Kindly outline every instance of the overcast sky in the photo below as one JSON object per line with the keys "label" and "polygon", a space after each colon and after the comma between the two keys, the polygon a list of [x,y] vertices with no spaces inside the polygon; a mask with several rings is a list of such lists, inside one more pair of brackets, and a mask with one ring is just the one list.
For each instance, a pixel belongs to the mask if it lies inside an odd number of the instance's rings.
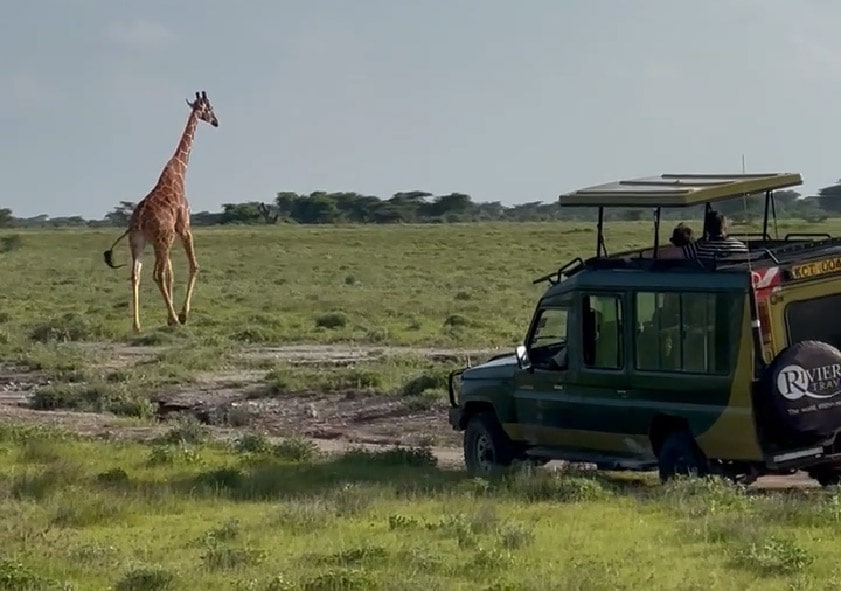
{"label": "overcast sky", "polygon": [[230,0],[41,0],[9,4],[0,25],[0,204],[21,217],[40,214],[101,217],[120,200],[138,201],[150,190],[175,147],[189,111],[184,100],[206,89],[221,123],[219,128],[199,127],[186,181],[192,211],[217,210],[227,201],[272,200],[278,191],[353,191],[387,197],[397,191],[419,189],[434,193],[465,192],[478,201],[554,201],[559,193],[619,178],[673,172],[740,171],[743,152],[748,171],[792,171],[804,174],[806,194],[841,178],[841,36],[841,2],[826,0],[521,0],[298,0]]}

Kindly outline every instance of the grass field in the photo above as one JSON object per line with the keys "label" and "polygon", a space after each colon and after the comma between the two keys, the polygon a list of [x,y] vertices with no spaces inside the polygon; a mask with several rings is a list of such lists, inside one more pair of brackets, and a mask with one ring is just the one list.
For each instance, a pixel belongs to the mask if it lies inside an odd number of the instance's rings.
{"label": "grass field", "polygon": [[841,582],[835,544],[841,542],[841,495],[830,493],[753,494],[716,481],[677,482],[664,489],[644,480],[610,479],[579,473],[521,472],[489,480],[467,479],[463,472],[442,470],[421,450],[354,452],[328,458],[319,457],[307,443],[291,439],[272,447],[258,436],[245,436],[229,445],[202,442],[200,430],[180,428],[149,444],[91,442],[48,430],[6,425],[2,428],[0,511],[0,589],[104,589],[152,591],[162,589],[348,590],[477,589],[497,590],[588,589],[834,589]]}
{"label": "grass field", "polygon": [[[146,256],[142,279],[140,336],[131,334],[129,267],[114,271],[103,265],[102,254],[120,231],[3,231],[0,241],[0,408],[4,422],[0,428],[0,543],[0,589],[259,589],[494,589],[830,589],[841,583],[833,545],[841,540],[841,495],[804,492],[755,495],[718,483],[678,483],[666,489],[647,481],[536,471],[490,481],[468,480],[463,472],[436,466],[425,447],[321,457],[304,436],[329,428],[342,437],[457,446],[459,438],[447,426],[443,389],[448,369],[520,343],[543,286],[531,282],[576,256],[590,256],[596,245],[591,224],[513,223],[406,226],[197,228],[196,253],[201,264],[190,323],[182,327],[166,328],[163,301],[151,278],[152,254]],[[12,424],[10,416],[64,424],[69,430],[111,436],[121,430],[151,428],[155,397],[163,394],[227,404],[221,425],[238,429],[240,440],[231,444],[202,435],[195,423],[157,432],[158,441],[102,440]],[[608,251],[645,245],[651,239],[649,222],[607,224]],[[174,248],[176,308],[180,308],[186,276],[183,252]],[[779,231],[841,231],[841,219],[815,226],[782,222]],[[89,425],[114,415],[125,417],[95,428]],[[262,431],[288,438],[269,445]],[[115,259],[129,261],[124,245]]]}
{"label": "grass field", "polygon": [[[125,340],[145,344],[170,344],[184,340],[208,346],[231,346],[239,343],[348,342],[418,345],[507,346],[521,339],[536,300],[544,287],[530,282],[576,256],[590,256],[595,250],[594,224],[562,223],[459,224],[334,227],[267,226],[197,229],[195,241],[201,267],[190,324],[177,330],[166,329],[162,298],[151,279],[152,252],[146,254],[141,287],[141,320],[145,334],[135,338],[131,332],[129,267],[114,272],[103,264],[102,253],[118,234],[118,230],[1,232],[0,276],[10,278],[1,293],[0,335],[4,341],[65,339],[70,340]],[[651,239],[651,225],[646,222],[614,222],[606,227],[608,249],[617,250],[648,244]],[[176,276],[176,308],[181,306],[187,267],[179,244],[172,250]],[[841,219],[817,225],[781,221],[779,231],[838,231]],[[117,261],[130,262],[125,244],[118,246]]]}

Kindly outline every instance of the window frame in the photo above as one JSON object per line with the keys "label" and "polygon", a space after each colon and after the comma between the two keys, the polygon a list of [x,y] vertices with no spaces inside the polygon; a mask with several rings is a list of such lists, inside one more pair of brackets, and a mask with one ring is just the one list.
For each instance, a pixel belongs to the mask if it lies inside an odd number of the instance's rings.
{"label": "window frame", "polygon": [[[720,298],[726,298],[732,292],[726,291],[659,289],[654,289],[636,289],[631,292],[631,305],[633,309],[633,333],[631,339],[633,350],[633,359],[632,368],[635,373],[657,375],[667,374],[675,376],[719,378],[731,376],[739,360],[728,356],[727,367],[723,369],[716,369],[714,356],[709,356],[705,370],[684,369],[686,363],[684,358],[686,327],[684,322],[685,314],[684,297],[701,296],[705,298],[712,298],[713,306],[713,331],[704,328],[707,338],[717,339],[716,332],[719,328],[715,316],[717,308],[721,303]],[[679,303],[678,312],[678,321],[680,345],[680,367],[660,368],[640,367],[639,355],[640,351],[639,343],[641,335],[640,329],[641,323],[639,312],[639,299],[641,295],[655,297],[655,309],[652,313],[652,320],[657,309],[657,296],[669,296],[676,297]],[[658,330],[657,346],[660,347],[662,342],[662,332]],[[730,331],[731,324],[725,328]],[[727,335],[731,337],[736,335]]]}
{"label": "window frame", "polygon": [[[589,373],[602,373],[619,374],[626,373],[628,368],[628,349],[626,336],[628,323],[628,317],[626,301],[626,296],[624,292],[594,290],[583,290],[578,300],[579,322],[578,330],[580,357],[580,370]],[[593,365],[585,360],[586,350],[585,332],[586,326],[586,315],[591,307],[593,298],[611,299],[615,302],[618,313],[616,337],[620,363],[618,367],[601,367]],[[596,348],[596,341],[593,341],[593,347]]]}

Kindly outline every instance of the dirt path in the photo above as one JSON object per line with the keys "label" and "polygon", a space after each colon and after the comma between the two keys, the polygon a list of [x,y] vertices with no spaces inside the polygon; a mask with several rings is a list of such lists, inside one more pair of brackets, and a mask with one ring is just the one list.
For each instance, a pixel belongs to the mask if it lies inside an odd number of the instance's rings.
{"label": "dirt path", "polygon": [[[258,429],[273,438],[296,436],[308,438],[329,454],[360,447],[378,449],[394,446],[428,445],[441,465],[463,469],[461,434],[453,431],[447,421],[447,400],[438,400],[419,408],[398,397],[350,390],[328,394],[313,392],[283,395],[267,395],[262,379],[266,371],[239,370],[205,373],[196,383],[165,389],[157,398],[162,408],[194,414],[202,420],[215,438],[234,438],[248,429]],[[125,421],[108,414],[62,411],[38,411],[27,407],[31,394],[49,383],[44,376],[26,368],[0,364],[0,420],[12,419],[59,426],[78,433],[110,439],[151,439],[172,428],[164,422],[128,427]],[[296,344],[288,346],[255,348],[242,353],[241,358],[248,361],[271,361],[295,365],[322,364],[344,365],[410,355],[422,356],[432,360],[474,365],[501,351],[493,349],[457,349],[447,348]],[[107,367],[127,367],[152,359],[166,348],[122,345],[106,343],[69,345],[85,350]],[[752,486],[760,488],[805,488],[819,485],[803,473],[785,477],[764,477]]]}

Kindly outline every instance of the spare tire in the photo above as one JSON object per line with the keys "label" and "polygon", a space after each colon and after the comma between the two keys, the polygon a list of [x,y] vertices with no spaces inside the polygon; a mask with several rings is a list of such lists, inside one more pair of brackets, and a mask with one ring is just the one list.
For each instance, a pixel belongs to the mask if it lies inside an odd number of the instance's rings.
{"label": "spare tire", "polygon": [[827,343],[818,341],[800,341],[780,352],[769,367],[766,382],[775,413],[783,425],[792,432],[803,436],[824,438],[833,435],[841,426],[841,350]]}

